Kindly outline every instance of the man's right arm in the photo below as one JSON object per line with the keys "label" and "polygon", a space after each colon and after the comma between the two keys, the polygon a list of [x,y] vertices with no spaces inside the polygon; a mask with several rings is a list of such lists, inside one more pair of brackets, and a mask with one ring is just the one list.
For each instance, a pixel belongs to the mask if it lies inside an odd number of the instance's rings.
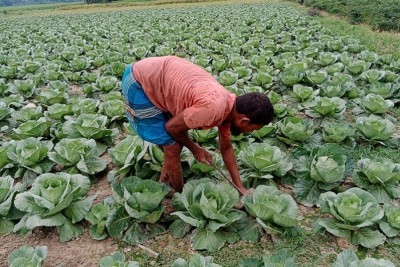
{"label": "man's right arm", "polygon": [[186,124],[184,120],[184,116],[183,111],[176,116],[172,118],[166,122],[165,127],[167,131],[175,141],[188,148],[193,154],[196,160],[203,163],[208,165],[212,164],[212,158],[211,154],[204,149],[194,143],[188,136],[188,130],[190,129]]}

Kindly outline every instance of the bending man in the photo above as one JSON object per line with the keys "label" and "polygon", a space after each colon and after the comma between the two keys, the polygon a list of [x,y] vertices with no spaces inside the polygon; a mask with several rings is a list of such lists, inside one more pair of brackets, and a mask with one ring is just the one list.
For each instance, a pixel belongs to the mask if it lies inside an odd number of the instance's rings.
{"label": "bending man", "polygon": [[253,131],[261,128],[272,121],[274,110],[267,96],[260,93],[249,93],[238,97],[226,89],[214,79],[212,75],[200,67],[184,59],[172,56],[149,58],[139,61],[133,65],[127,66],[122,81],[122,90],[127,102],[128,119],[132,128],[142,139],[161,146],[164,153],[164,161],[160,181],[168,184],[177,191],[181,193],[183,186],[183,180],[180,156],[183,146],[187,147],[193,154],[196,160],[208,165],[212,164],[212,156],[208,151],[194,143],[188,136],[188,129],[207,129],[218,126],[220,153],[234,183],[243,195],[246,191],[241,182],[234,152],[231,142],[231,134],[236,135]]}

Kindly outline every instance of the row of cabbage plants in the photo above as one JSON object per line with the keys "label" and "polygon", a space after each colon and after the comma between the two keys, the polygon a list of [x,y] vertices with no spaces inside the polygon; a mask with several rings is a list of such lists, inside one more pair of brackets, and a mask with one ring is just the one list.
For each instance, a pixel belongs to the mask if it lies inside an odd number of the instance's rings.
{"label": "row of cabbage plants", "polygon": [[[26,245],[14,250],[8,257],[8,267],[29,266],[27,265],[41,267],[45,260],[48,252],[46,246],[38,246],[34,248]],[[295,267],[295,257],[286,251],[280,251],[270,255],[264,255],[260,257],[240,260],[239,267],[261,267],[263,266],[272,267],[278,264],[290,267]],[[338,255],[336,260],[330,267],[342,267],[349,266],[354,267],[361,266],[394,267],[395,265],[390,261],[383,259],[376,259],[371,257],[361,260],[358,257],[352,250],[348,249]],[[199,254],[195,254],[187,260],[180,258],[176,259],[172,264],[171,267],[222,267],[222,265],[215,263],[213,257],[209,256],[205,257]],[[124,253],[116,252],[111,255],[103,257],[97,266],[102,267],[119,266],[124,267],[140,267],[139,263],[135,261],[127,261]]]}

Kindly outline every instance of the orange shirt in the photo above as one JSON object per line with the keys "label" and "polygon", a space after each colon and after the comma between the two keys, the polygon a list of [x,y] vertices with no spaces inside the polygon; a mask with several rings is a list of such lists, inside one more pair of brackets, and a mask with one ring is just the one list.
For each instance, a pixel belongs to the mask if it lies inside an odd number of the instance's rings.
{"label": "orange shirt", "polygon": [[235,103],[236,95],[230,92],[215,80],[213,76],[203,69],[187,60],[172,56],[167,56],[163,57],[153,57],[142,60],[134,64],[133,73],[135,79],[139,82],[152,103],[162,111],[171,113],[174,116],[184,111],[184,120],[187,126],[192,129],[203,128],[205,129],[219,126],[220,134],[225,136],[230,135],[230,125],[225,124],[221,125],[231,111]]}

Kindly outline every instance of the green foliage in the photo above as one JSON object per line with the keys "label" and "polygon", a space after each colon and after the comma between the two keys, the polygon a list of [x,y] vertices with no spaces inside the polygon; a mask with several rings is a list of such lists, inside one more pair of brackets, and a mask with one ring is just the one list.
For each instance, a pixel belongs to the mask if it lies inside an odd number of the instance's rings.
{"label": "green foliage", "polygon": [[315,224],[324,229],[333,235],[346,238],[354,244],[370,248],[376,247],[384,243],[386,239],[379,231],[371,229],[371,227],[378,223],[384,215],[384,211],[380,207],[376,198],[369,193],[359,188],[351,188],[342,193],[336,194],[332,192],[328,192],[324,193],[320,196],[319,203],[322,212],[330,214],[335,218],[318,219]]}
{"label": "green foliage", "polygon": [[59,232],[61,242],[66,242],[83,233],[83,228],[77,223],[84,219],[84,218],[91,208],[94,196],[84,198],[90,189],[90,180],[85,176],[77,174],[69,174],[60,172],[53,174],[49,173],[43,174],[35,179],[30,190],[22,193],[18,194],[15,200],[15,206],[20,210],[27,213],[14,228],[14,232],[24,233],[28,233],[35,228],[42,226],[51,227],[56,226]]}
{"label": "green foliage", "polygon": [[9,176],[0,177],[0,235],[6,235],[12,233],[14,226],[13,220],[20,219],[20,216],[13,203],[16,194],[25,190],[25,187],[20,183],[14,184],[14,180]]}
{"label": "green foliage", "polygon": [[319,195],[324,191],[331,190],[340,184],[347,175],[351,174],[353,162],[345,148],[337,144],[328,144],[330,143],[311,149],[300,148],[293,153],[295,159],[294,164],[294,174],[297,179],[295,182],[293,191],[297,200],[304,205],[309,206],[317,205]]}
{"label": "green foliage", "polygon": [[32,267],[41,267],[47,255],[47,246],[38,246],[35,248],[25,245],[11,252],[11,253],[8,257],[8,266],[11,267],[17,267],[21,266]]}
{"label": "green foliage", "polygon": [[384,158],[380,158],[376,160],[372,160],[368,158],[365,158],[358,161],[353,175],[353,180],[356,185],[366,190],[370,193],[376,197],[379,203],[390,203],[392,198],[400,198],[400,164],[393,163],[390,159]]}
{"label": "green foliage", "polygon": [[352,250],[348,249],[343,251],[337,256],[337,257],[336,261],[330,266],[333,267],[359,267],[363,266],[380,267],[393,267],[395,266],[391,261],[383,259],[367,258],[361,260],[360,261],[358,257]]}
{"label": "green foliage", "polygon": [[267,233],[272,234],[282,233],[285,227],[293,227],[297,225],[297,207],[296,203],[290,195],[283,193],[274,187],[261,185],[256,187],[252,196],[247,195],[242,199],[247,212],[256,218],[258,223],[264,228]]}
{"label": "green foliage", "polygon": [[235,230],[228,227],[242,218],[243,214],[233,208],[239,201],[239,194],[233,187],[225,183],[220,183],[216,184],[206,177],[202,179],[191,181],[185,184],[182,193],[176,193],[174,197],[174,205],[177,211],[171,214],[176,216],[183,221],[197,228],[192,236],[193,248],[199,250],[215,251],[220,249],[227,242],[231,243],[239,239],[239,235],[233,231]]}
{"label": "green foliage", "polygon": [[57,143],[54,148],[54,152],[48,152],[49,159],[56,163],[61,165],[64,169],[64,170],[69,172],[74,173],[78,171],[86,175],[93,175],[104,170],[108,162],[100,157],[98,157],[106,151],[106,147],[95,143],[97,142],[93,139],[78,138],[74,139],[64,138]]}
{"label": "green foliage", "polygon": [[189,260],[187,261],[181,258],[175,260],[171,267],[222,267],[221,265],[214,263],[213,262],[213,257],[209,256],[205,257],[199,254],[194,254],[196,255],[191,256]]}
{"label": "green foliage", "polygon": [[399,31],[400,29],[400,7],[400,0],[387,0],[383,2],[378,0],[352,0],[348,1],[338,0],[305,0],[304,2],[306,6],[308,6],[324,10],[330,13],[346,17],[354,24],[363,23],[369,23],[374,29]]}
{"label": "green foliage", "polygon": [[277,266],[286,267],[296,267],[295,260],[295,256],[291,255],[288,251],[283,250],[274,253],[271,255],[265,255],[260,257],[241,260],[239,264],[239,267],[273,267]]}
{"label": "green foliage", "polygon": [[164,211],[165,207],[160,204],[169,191],[166,185],[150,180],[143,180],[137,177],[131,176],[123,179],[123,182],[115,182],[112,186],[114,198],[118,204],[113,208],[106,221],[106,227],[110,236],[114,238],[119,238],[124,237],[123,240],[130,244],[136,244],[144,242],[152,236],[162,233],[166,231],[163,226],[157,224]]}
{"label": "green foliage", "polygon": [[118,252],[114,252],[112,255],[103,257],[100,261],[99,263],[99,267],[109,267],[113,266],[124,267],[139,267],[139,264],[135,261],[130,261],[126,262],[124,253]]}

